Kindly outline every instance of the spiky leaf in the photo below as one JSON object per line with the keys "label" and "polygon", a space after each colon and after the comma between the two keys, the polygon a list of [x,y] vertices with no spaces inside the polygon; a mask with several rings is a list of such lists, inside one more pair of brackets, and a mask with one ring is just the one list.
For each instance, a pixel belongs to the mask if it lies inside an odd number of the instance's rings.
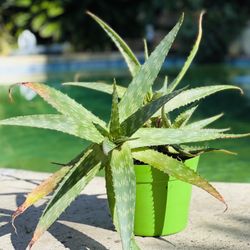
{"label": "spiky leaf", "polygon": [[102,143],[102,148],[105,155],[108,155],[109,153],[110,152],[115,148],[118,146],[115,144],[107,138],[104,138],[103,142]]}
{"label": "spiky leaf", "polygon": [[161,113],[162,127],[166,128],[170,128],[172,126],[171,121],[169,115],[170,114],[166,114],[164,105],[161,109]]}
{"label": "spiky leaf", "polygon": [[89,126],[95,126],[91,123],[96,123],[104,127],[106,126],[105,122],[103,121],[86,109],[83,106],[76,102],[65,94],[53,88],[43,84],[37,83],[33,83],[25,82],[27,83],[22,83],[22,85],[31,89],[41,96],[44,100],[52,106],[58,111],[66,116],[70,116],[74,121],[80,122],[85,119],[85,122],[89,122]]}
{"label": "spiky leaf", "polygon": [[107,195],[109,207],[110,213],[113,220],[113,222],[116,228],[118,228],[118,226],[117,217],[115,220],[115,196],[113,184],[113,179],[111,169],[110,163],[105,166],[105,180]]}
{"label": "spiky leaf", "polygon": [[134,169],[133,160],[130,149],[127,143],[124,143],[120,149],[115,149],[112,151],[111,160],[110,162],[113,181],[113,185],[115,197],[117,212],[118,225],[124,250],[131,250],[131,241],[133,238],[134,221],[135,199],[135,182],[136,184]]}
{"label": "spiky leaf", "polygon": [[167,113],[181,107],[192,103],[208,96],[212,94],[216,93],[220,91],[234,89],[242,91],[239,87],[231,85],[212,85],[214,86],[209,86],[193,88],[188,90],[185,90],[178,95],[167,103],[166,105],[165,103],[165,112]]}
{"label": "spiky leaf", "polygon": [[177,95],[182,91],[180,90],[174,92],[170,94],[167,94],[152,101],[140,108],[134,113],[125,120],[121,125],[122,133],[126,136],[130,136],[137,130],[141,127],[142,127],[145,122],[161,107],[166,103]]}
{"label": "spiky leaf", "polygon": [[190,66],[198,50],[202,35],[202,18],[204,14],[204,11],[202,11],[199,17],[199,26],[198,35],[194,45],[183,67],[177,76],[174,80],[169,86],[169,87],[168,91],[171,92],[174,90],[182,79],[186,72]]}
{"label": "spiky leaf", "polygon": [[209,193],[217,199],[225,204],[226,204],[223,198],[213,186],[191,169],[187,167],[184,163],[180,161],[158,152],[154,150],[148,149],[141,149],[143,150],[133,151],[133,158],[150,165],[178,179],[189,183],[197,186],[203,189]]}
{"label": "spiky leaf", "polygon": [[20,205],[12,216],[13,222],[15,218],[21,214],[28,208],[39,200],[41,199],[50,193],[56,188],[58,184],[62,179],[68,172],[70,169],[69,165],[65,167],[63,167],[59,170],[53,174],[47,179],[45,180],[33,190],[31,191],[33,192],[29,193],[23,204]]}
{"label": "spiky leaf", "polygon": [[147,40],[145,39],[143,39],[144,47],[144,54],[145,60],[147,60],[149,56],[148,45],[147,44]]}
{"label": "spiky leaf", "polygon": [[153,84],[160,70],[166,56],[170,48],[181,25],[183,20],[183,15],[175,26],[151,54],[146,62],[141,66],[139,71],[133,79],[124,95],[119,104],[120,112],[120,118],[122,122],[128,117],[132,114],[143,105],[144,98],[149,91]]}
{"label": "spiky leaf", "polygon": [[250,134],[227,134],[221,133],[228,129],[197,129],[197,130],[182,128],[177,129],[153,128],[140,128],[132,137],[137,139],[129,141],[130,148],[137,148],[147,146],[152,146],[172,144],[178,144],[194,142],[198,142],[218,139],[237,138],[245,137],[250,135]]}
{"label": "spiky leaf", "polygon": [[198,156],[204,153],[213,152],[219,152],[228,154],[235,155],[235,153],[227,150],[214,148],[204,147],[189,147],[185,145],[181,145],[173,144],[172,145],[160,146],[160,151],[158,152],[161,152],[170,156],[177,157],[180,159],[184,160]]}
{"label": "spiky leaf", "polygon": [[212,148],[204,146],[202,147],[203,146],[198,147],[200,146],[192,146],[183,145],[179,146],[185,151],[188,152],[194,156],[204,154],[202,153],[215,152],[219,152],[227,154],[236,155],[237,153],[223,149],[217,148]]}
{"label": "spiky leaf", "polygon": [[133,76],[135,76],[137,74],[139,67],[140,69],[140,64],[136,57],[133,53],[131,49],[129,47],[124,41],[108,24],[103,21],[98,17],[92,13],[91,12],[87,12],[104,30],[113,41],[123,56],[127,64],[132,75]]}
{"label": "spiky leaf", "polygon": [[[118,225],[117,215],[117,211],[115,205],[116,204],[115,199],[115,195],[114,191],[112,174],[111,169],[111,167],[108,163],[105,167],[105,178],[106,188],[108,200],[109,208],[113,221],[115,227],[118,233],[119,232],[120,234],[119,223]],[[131,250],[140,250],[140,249],[136,243],[134,236],[131,240]]]}
{"label": "spiky leaf", "polygon": [[99,143],[103,140],[103,136],[98,132],[96,130],[93,126],[90,126],[89,122],[84,119],[80,122],[76,122],[76,121],[67,116],[54,114],[49,114],[45,115],[36,115],[22,116],[6,119],[0,121],[0,125],[24,126],[54,130],[58,131],[72,135],[94,142]]}
{"label": "spiky leaf", "polygon": [[162,94],[166,94],[168,89],[168,76],[165,76],[164,81],[162,86],[157,92]]}
{"label": "spiky leaf", "polygon": [[186,110],[180,114],[178,115],[173,124],[173,128],[179,128],[185,126],[198,106],[195,106]]}
{"label": "spiky leaf", "polygon": [[119,137],[121,135],[121,131],[119,115],[118,101],[118,97],[116,89],[116,85],[114,81],[113,88],[112,105],[111,113],[110,124],[110,132],[111,136],[115,139]]}
{"label": "spiky leaf", "polygon": [[38,239],[51,225],[70,204],[80,193],[83,189],[96,174],[99,170],[101,165],[100,161],[102,160],[103,155],[99,145],[94,145],[89,147],[89,148],[72,169],[68,173],[64,178],[58,187],[43,213],[41,217],[37,226],[30,244],[31,247]]}
{"label": "spiky leaf", "polygon": [[223,116],[223,114],[220,114],[204,119],[194,122],[191,123],[186,125],[185,127],[191,129],[201,129],[207,126],[217,120],[221,117]]}
{"label": "spiky leaf", "polygon": [[[102,82],[65,82],[67,83],[63,83],[63,85],[67,85],[83,87],[99,91],[109,94],[112,94],[113,92],[113,88],[111,84],[109,84]],[[118,85],[116,85],[118,97],[121,98],[124,94],[126,90],[126,88]]]}

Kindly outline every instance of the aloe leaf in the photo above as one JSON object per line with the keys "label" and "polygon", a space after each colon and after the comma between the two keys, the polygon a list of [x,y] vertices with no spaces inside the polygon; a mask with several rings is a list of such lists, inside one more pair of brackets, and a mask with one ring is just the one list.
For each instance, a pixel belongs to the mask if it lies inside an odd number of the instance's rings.
{"label": "aloe leaf", "polygon": [[110,133],[114,140],[120,136],[121,132],[120,122],[119,115],[118,101],[118,97],[116,89],[116,84],[114,81],[113,88],[112,105],[111,113],[110,124]]}
{"label": "aloe leaf", "polygon": [[133,237],[131,241],[131,250],[140,250],[140,248],[137,244],[134,237]]}
{"label": "aloe leaf", "polygon": [[161,152],[168,155],[172,157],[173,155],[176,158],[183,160],[195,157],[196,155],[182,148],[181,146],[177,145],[165,145],[167,146],[162,146],[163,148],[164,149],[159,152]]}
{"label": "aloe leaf", "polygon": [[147,43],[146,39],[143,39],[144,47],[144,52],[145,60],[147,60],[149,56],[148,46]]}
{"label": "aloe leaf", "polygon": [[99,145],[92,145],[87,149],[85,153],[63,179],[56,190],[52,198],[48,204],[41,217],[35,231],[31,241],[29,245],[31,247],[40,237],[54,222],[61,214],[80,193],[89,182],[94,177],[101,167],[101,163],[103,155]]}
{"label": "aloe leaf", "polygon": [[[113,221],[113,223],[118,233],[119,232],[120,234],[119,223],[118,225],[117,215],[117,211],[115,205],[116,204],[115,199],[115,195],[114,191],[112,174],[110,165],[107,164],[105,167],[105,179],[107,195],[108,200],[109,208]],[[140,249],[136,243],[134,236],[133,237],[131,240],[131,250],[140,250]]]}
{"label": "aloe leaf", "polygon": [[183,14],[175,26],[151,54],[148,59],[140,68],[139,72],[137,73],[128,87],[127,91],[126,91],[119,104],[120,115],[121,123],[128,117],[132,114],[143,105],[143,102],[146,95],[150,90],[159,72],[167,54],[183,21]]}
{"label": "aloe leaf", "polygon": [[39,200],[41,199],[50,193],[56,188],[58,184],[62,179],[68,172],[70,169],[69,165],[65,167],[63,167],[59,170],[53,174],[39,185],[30,193],[28,195],[24,202],[19,206],[12,216],[12,219],[14,223],[15,218],[21,214],[28,208]]}
{"label": "aloe leaf", "polygon": [[216,152],[232,155],[237,155],[237,153],[235,152],[224,149],[216,148],[208,148],[203,150],[197,151],[193,151],[192,153],[196,155],[200,155],[204,153],[215,152]]}
{"label": "aloe leaf", "polygon": [[104,138],[103,142],[102,143],[102,148],[105,155],[108,155],[109,153],[110,152],[115,148],[118,146],[115,144],[107,138]]}
{"label": "aloe leaf", "polygon": [[174,156],[179,158],[177,159],[181,159],[183,160],[195,157],[200,155],[204,153],[213,152],[219,152],[232,155],[236,155],[236,153],[226,150],[222,149],[205,147],[189,147],[185,145],[177,145],[173,144],[175,145],[169,145],[161,147],[161,152],[170,156]]}
{"label": "aloe leaf", "polygon": [[162,127],[166,128],[170,128],[172,125],[171,126],[171,121],[168,114],[166,114],[164,105],[161,109],[161,113]]}
{"label": "aloe leaf", "polygon": [[132,136],[137,139],[129,141],[130,148],[136,148],[148,146],[166,145],[171,144],[180,144],[184,143],[197,142],[213,140],[218,139],[239,138],[249,136],[250,134],[227,134],[221,133],[228,129],[201,129],[196,130],[183,128],[176,129],[168,128],[170,129],[160,128],[141,128]]}
{"label": "aloe leaf", "polygon": [[58,131],[72,135],[94,142],[99,143],[103,140],[103,136],[98,132],[96,130],[93,126],[89,126],[89,122],[86,122],[86,120],[82,120],[81,123],[76,122],[69,117],[63,115],[51,114],[44,115],[38,115],[20,116],[3,120],[0,121],[0,125],[23,126],[40,128],[54,130]]}
{"label": "aloe leaf", "polygon": [[[111,84],[109,84],[102,82],[65,82],[67,83],[63,83],[63,85],[67,85],[83,87],[99,91],[109,94],[112,94],[113,92],[113,88]],[[126,88],[118,85],[116,85],[118,97],[121,98],[124,94],[126,90]]]}
{"label": "aloe leaf", "polygon": [[136,184],[134,169],[133,160],[130,149],[127,143],[124,143],[120,149],[115,149],[112,151],[110,163],[113,181],[113,185],[115,197],[116,207],[118,225],[122,242],[123,250],[130,250],[132,244],[131,242],[133,238],[134,221],[135,199],[135,195],[136,191],[135,182]]}
{"label": "aloe leaf", "polygon": [[109,137],[110,136],[109,131],[105,128],[104,128],[98,124],[93,123],[95,124],[94,125],[99,132],[103,137]]}
{"label": "aloe leaf", "polygon": [[199,106],[195,106],[191,108],[190,108],[178,115],[173,124],[173,128],[180,128],[186,125],[189,120],[194,112],[197,108]]}
{"label": "aloe leaf", "polygon": [[234,89],[242,91],[239,87],[230,85],[215,85],[213,86],[209,86],[193,88],[188,90],[185,90],[178,95],[174,98],[170,100],[166,105],[165,103],[165,112],[167,113],[172,111],[176,109],[194,102],[206,97],[210,95],[220,91]]}
{"label": "aloe leaf", "polygon": [[220,201],[224,203],[226,206],[226,204],[223,198],[217,190],[203,178],[191,169],[187,167],[184,163],[180,161],[158,152],[154,150],[148,149],[141,149],[143,150],[133,151],[133,158],[140,161],[150,165],[180,180],[197,186],[203,189]]}
{"label": "aloe leaf", "polygon": [[87,12],[87,14],[91,16],[103,29],[113,41],[123,56],[127,64],[132,75],[133,76],[135,76],[137,73],[140,67],[140,64],[136,57],[133,53],[132,51],[122,38],[106,23],[103,21],[98,17],[92,13],[91,12]]}
{"label": "aloe leaf", "polygon": [[222,114],[224,113],[220,114],[204,119],[194,122],[191,123],[186,125],[185,128],[194,129],[201,129],[207,126],[217,120],[224,115]]}
{"label": "aloe leaf", "polygon": [[181,148],[186,151],[187,151],[193,155],[200,155],[204,153],[213,152],[219,152],[227,154],[236,155],[238,154],[236,153],[228,150],[217,148],[213,148],[202,146],[204,147],[192,146],[181,145]]}
{"label": "aloe leaf", "polygon": [[67,116],[69,116],[74,120],[78,122],[82,122],[82,120],[85,120],[85,122],[89,122],[90,126],[94,127],[95,126],[91,123],[96,123],[104,127],[106,126],[105,122],[103,121],[86,109],[83,106],[76,102],[65,94],[55,89],[43,84],[37,83],[33,83],[25,82],[27,83],[22,83],[22,85],[31,89],[41,96],[43,99],[58,111],[63,114]]}
{"label": "aloe leaf", "polygon": [[109,207],[110,213],[112,217],[113,221],[114,224],[117,229],[118,227],[117,218],[115,218],[115,196],[113,184],[113,180],[112,175],[111,168],[110,164],[106,164],[108,165],[105,165],[105,180],[107,195]]}
{"label": "aloe leaf", "polygon": [[[161,109],[161,113],[162,125],[163,127],[167,128],[171,127],[171,122],[170,118],[168,114],[167,115],[165,111],[165,107],[164,105]],[[165,76],[165,77],[162,88],[158,91],[156,92],[163,94],[167,94],[168,82],[168,76]]]}
{"label": "aloe leaf", "polygon": [[176,96],[181,92],[181,89],[170,94],[167,94],[156,99],[152,101],[140,108],[134,113],[130,116],[124,121],[123,121],[121,125],[122,133],[126,136],[130,136],[137,130],[147,121],[149,120],[154,113],[158,110],[166,103]]}
{"label": "aloe leaf", "polygon": [[168,76],[165,76],[164,81],[162,87],[163,88],[160,88],[157,92],[164,94],[166,94],[168,89]]}
{"label": "aloe leaf", "polygon": [[198,35],[194,45],[183,67],[177,76],[174,80],[169,86],[168,92],[169,90],[170,94],[177,86],[182,79],[186,72],[190,66],[198,50],[200,43],[202,35],[202,18],[204,14],[204,11],[202,11],[199,17],[199,26]]}

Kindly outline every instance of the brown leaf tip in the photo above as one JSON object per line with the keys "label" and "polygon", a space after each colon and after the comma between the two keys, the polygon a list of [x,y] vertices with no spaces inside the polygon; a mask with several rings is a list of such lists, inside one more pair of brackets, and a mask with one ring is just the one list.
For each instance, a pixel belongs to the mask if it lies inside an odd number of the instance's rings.
{"label": "brown leaf tip", "polygon": [[32,238],[28,246],[29,249],[31,249],[35,243],[40,237],[43,233],[44,231],[40,229],[36,229]]}
{"label": "brown leaf tip", "polygon": [[32,239],[29,244],[28,246],[29,250],[31,249],[35,242],[35,241],[36,240]]}
{"label": "brown leaf tip", "polygon": [[17,230],[14,223],[16,218],[25,211],[27,207],[26,208],[25,204],[22,204],[22,205],[18,207],[16,211],[13,213],[11,223],[13,227],[16,234],[17,234]]}
{"label": "brown leaf tip", "polygon": [[12,221],[14,221],[16,217],[17,217],[21,214],[26,210],[26,205],[23,203],[22,205],[18,207],[16,211],[13,213],[12,217]]}

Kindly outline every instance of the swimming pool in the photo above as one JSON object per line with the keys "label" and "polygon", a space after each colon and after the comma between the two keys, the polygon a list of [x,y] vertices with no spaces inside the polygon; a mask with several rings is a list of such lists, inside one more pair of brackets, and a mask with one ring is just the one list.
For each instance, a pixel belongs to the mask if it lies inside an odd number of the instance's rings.
{"label": "swimming pool", "polygon": [[[64,163],[68,161],[86,146],[87,142],[81,140],[58,132],[18,127],[0,127],[0,146],[1,150],[0,161],[0,166],[4,167],[30,169],[40,171],[53,171],[59,168],[50,162],[57,162]],[[215,147],[222,147],[239,153],[238,156],[223,155],[220,153],[211,153],[202,157],[200,165],[200,173],[210,180],[219,181],[250,182],[250,143],[249,139],[239,139],[227,141],[220,141],[209,144]],[[209,98],[201,104],[194,119],[201,116],[203,117],[216,114],[221,112],[225,112],[225,117],[224,122],[220,121],[216,123],[216,127],[232,127],[233,131],[242,132],[250,132],[250,110],[249,99],[245,96],[241,97],[238,92],[229,91],[222,94],[219,93]],[[110,96],[90,90],[74,87],[62,87],[60,82],[64,81],[73,80],[74,76],[72,72],[58,72],[52,76],[48,74],[44,82],[51,84],[55,87],[68,94],[102,118],[108,120],[111,101]],[[233,67],[222,65],[193,66],[191,70],[185,77],[183,85],[198,86],[205,84],[226,83],[231,83],[236,76],[249,74],[248,69]],[[32,101],[27,101],[24,97],[20,95],[18,88],[14,89],[14,96],[15,102],[10,104],[7,96],[7,87],[2,86],[0,92],[0,117],[1,119],[17,115],[22,115],[42,113],[56,113],[53,109],[42,101],[39,97],[35,97]],[[112,83],[114,76],[118,83],[125,86],[130,80],[126,72],[114,71],[107,74],[90,72],[87,74],[79,72],[78,77],[82,80],[86,81],[91,80],[104,80]],[[167,72],[170,78],[176,74],[177,69],[173,67],[169,67],[161,74],[160,78]],[[160,80],[156,84],[156,89],[160,81]]]}

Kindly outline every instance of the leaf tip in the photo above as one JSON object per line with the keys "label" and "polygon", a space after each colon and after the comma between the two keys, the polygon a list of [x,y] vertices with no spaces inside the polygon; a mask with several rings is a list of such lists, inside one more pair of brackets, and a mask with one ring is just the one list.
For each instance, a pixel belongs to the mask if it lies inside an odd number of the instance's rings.
{"label": "leaf tip", "polygon": [[235,90],[236,89],[239,90],[241,95],[244,95],[244,93],[243,89],[237,86],[233,86]]}
{"label": "leaf tip", "polygon": [[228,206],[222,195],[219,193],[218,192],[218,196],[217,199],[222,202],[225,206],[225,208],[224,212],[226,212],[228,210]]}
{"label": "leaf tip", "polygon": [[43,233],[43,231],[44,230],[36,229],[31,240],[28,245],[29,250],[32,248],[35,243],[40,237]]}
{"label": "leaf tip", "polygon": [[239,88],[240,94],[243,95],[244,95],[244,92],[242,88]]}
{"label": "leaf tip", "polygon": [[185,15],[183,11],[182,13],[179,20],[180,24],[182,24],[184,20]]}
{"label": "leaf tip", "polygon": [[34,240],[31,240],[28,246],[29,250],[32,248],[35,242]]}
{"label": "leaf tip", "polygon": [[26,207],[25,207],[24,203],[20,206],[19,206],[13,214],[12,217],[13,220],[25,211]]}
{"label": "leaf tip", "polygon": [[206,14],[206,10],[204,9],[202,9],[199,16],[200,21],[202,21],[203,16]]}
{"label": "leaf tip", "polygon": [[22,205],[18,207],[14,213],[13,212],[11,223],[13,227],[16,234],[17,234],[17,230],[14,223],[15,223],[15,219],[25,211],[27,207],[24,202]]}
{"label": "leaf tip", "polygon": [[202,32],[202,25],[203,17],[206,12],[205,10],[202,10],[199,16],[199,32],[198,37],[201,36]]}
{"label": "leaf tip", "polygon": [[94,14],[90,11],[88,9],[85,13],[88,15],[92,15]]}
{"label": "leaf tip", "polygon": [[96,20],[98,19],[98,17],[90,11],[88,9],[85,13],[92,18]]}

